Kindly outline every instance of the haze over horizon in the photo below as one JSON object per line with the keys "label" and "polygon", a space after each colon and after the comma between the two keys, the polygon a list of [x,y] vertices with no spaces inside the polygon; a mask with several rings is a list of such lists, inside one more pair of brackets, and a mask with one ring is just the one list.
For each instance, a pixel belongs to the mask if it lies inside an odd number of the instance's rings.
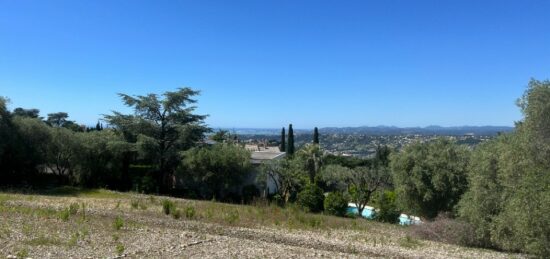
{"label": "haze over horizon", "polygon": [[452,126],[513,126],[522,116],[514,101],[521,96],[531,78],[542,80],[550,78],[550,27],[547,21],[550,5],[549,1],[413,1],[345,1],[164,1],[160,3],[149,1],[14,1],[0,0],[0,95],[11,98],[10,107],[39,108],[42,116],[52,112],[67,111],[71,120],[90,125],[112,110],[130,112],[115,93],[136,94],[161,93],[185,86],[200,90],[197,113],[211,115],[206,121],[212,128],[280,128],[292,122],[296,129],[386,125],[399,127]]}

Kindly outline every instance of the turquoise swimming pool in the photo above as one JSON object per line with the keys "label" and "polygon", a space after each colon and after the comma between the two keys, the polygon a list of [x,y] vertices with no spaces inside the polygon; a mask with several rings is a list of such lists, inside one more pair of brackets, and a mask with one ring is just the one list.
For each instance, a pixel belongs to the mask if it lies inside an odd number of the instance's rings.
{"label": "turquoise swimming pool", "polygon": [[[361,216],[364,218],[371,219],[373,219],[375,216],[375,212],[373,209],[369,208],[364,208],[364,209]],[[347,213],[350,214],[359,214],[358,209],[355,207],[349,206],[347,209]]]}

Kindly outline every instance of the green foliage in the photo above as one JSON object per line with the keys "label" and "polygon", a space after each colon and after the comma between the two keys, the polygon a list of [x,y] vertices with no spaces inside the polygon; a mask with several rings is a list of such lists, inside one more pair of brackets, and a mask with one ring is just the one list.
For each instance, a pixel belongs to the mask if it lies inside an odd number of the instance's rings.
{"label": "green foliage", "polygon": [[298,159],[300,158],[294,158],[290,159],[275,160],[262,164],[260,168],[260,172],[257,180],[261,183],[265,183],[270,179],[276,186],[277,192],[278,192],[276,196],[280,198],[281,204],[286,204],[290,201],[292,201],[297,194],[307,182],[307,173],[303,167],[303,162]]}
{"label": "green foliage", "polygon": [[26,109],[19,107],[13,110],[13,116],[18,116],[22,117],[33,118],[38,119],[39,117],[39,112],[41,112],[37,109]]}
{"label": "green foliage", "polygon": [[287,145],[288,145],[286,149],[289,156],[292,156],[295,152],[294,139],[294,135],[293,131],[292,124],[289,124],[288,135],[288,141]]}
{"label": "green foliage", "polygon": [[518,103],[525,117],[523,121],[517,124],[516,131],[510,134],[502,135],[496,139],[482,145],[476,149],[473,155],[468,176],[470,187],[460,202],[458,211],[461,218],[473,226],[475,242],[478,246],[493,247],[510,251],[519,251],[534,254],[541,257],[550,257],[550,251],[550,200],[550,137],[548,133],[550,128],[550,81],[540,81],[532,80],[527,90]]}
{"label": "green foliage", "polygon": [[203,138],[204,133],[210,130],[202,124],[206,116],[194,114],[195,106],[189,106],[197,102],[192,98],[200,93],[189,88],[180,88],[176,91],[164,93],[161,98],[156,94],[149,94],[145,96],[132,96],[124,94],[119,94],[125,104],[134,109],[134,115],[125,115],[118,112],[105,116],[105,120],[118,131],[124,134],[127,141],[136,144],[141,158],[158,166],[158,178],[162,188],[165,189],[172,184],[169,175],[173,174],[182,157],[180,151],[188,149]]}
{"label": "green foliage", "polygon": [[118,255],[122,255],[124,253],[125,249],[124,245],[120,243],[118,243],[115,248]]}
{"label": "green foliage", "polygon": [[60,210],[58,217],[63,221],[68,221],[70,217],[71,214],[70,213],[69,209],[65,209],[61,211]]}
{"label": "green foliage", "polygon": [[323,152],[318,144],[308,144],[297,152],[297,157],[294,158],[296,162],[302,163],[304,170],[308,172],[309,178],[310,183],[314,183],[317,175],[322,165],[323,161]]}
{"label": "green foliage", "polygon": [[113,222],[113,228],[118,231],[118,230],[122,229],[122,228],[124,225],[124,220],[119,216],[117,216]]}
{"label": "green foliage", "polygon": [[347,200],[341,192],[330,192],[326,197],[324,201],[324,210],[327,214],[344,217],[346,214],[348,206],[348,202]]}
{"label": "green foliage", "polygon": [[163,213],[166,215],[172,214],[171,213],[175,208],[175,204],[171,200],[165,199],[162,202]]}
{"label": "green foliage", "polygon": [[68,122],[67,117],[68,119],[68,113],[64,112],[59,112],[55,113],[51,113],[46,116],[48,116],[46,122],[50,125],[54,127],[61,127],[65,126]]}
{"label": "green foliage", "polygon": [[314,129],[313,139],[313,143],[315,144],[319,144],[319,134],[318,129],[316,126]]}
{"label": "green foliage", "polygon": [[338,165],[330,165],[325,167],[322,171],[320,177],[330,188],[344,192],[346,192],[350,198],[350,200],[356,204],[360,214],[370,201],[375,192],[390,185],[391,181],[391,175],[387,167],[374,163],[369,167],[362,166],[354,168],[349,168]]}
{"label": "green foliage", "polygon": [[323,210],[324,202],[324,198],[323,190],[316,185],[312,184],[308,184],[302,191],[298,193],[297,198],[297,204],[301,207],[307,211],[312,212],[319,212]]}
{"label": "green foliage", "polygon": [[286,143],[285,128],[283,127],[281,131],[280,150],[281,152],[285,152],[286,150]]}
{"label": "green foliage", "polygon": [[233,210],[228,211],[224,218],[226,222],[227,223],[232,225],[238,222],[240,217],[239,215],[239,211],[237,210]]}
{"label": "green foliage", "polygon": [[197,185],[205,187],[212,197],[223,198],[223,194],[228,191],[230,187],[237,185],[241,182],[244,176],[249,173],[251,167],[250,162],[250,153],[243,148],[235,145],[227,144],[217,144],[210,147],[199,147],[191,149],[185,152],[182,166],[180,170],[182,174],[191,176],[195,181]]}
{"label": "green foliage", "polygon": [[393,171],[394,182],[398,197],[398,202],[404,210],[408,211],[424,217],[433,218],[441,211],[451,211],[457,203],[461,196],[466,191],[467,185],[466,175],[470,152],[466,147],[460,146],[446,139],[439,138],[437,140],[425,143],[415,143],[405,147],[402,151],[391,156],[391,167]]}
{"label": "green foliage", "polygon": [[171,212],[171,214],[174,219],[178,219],[181,218],[182,213],[181,210],[180,210],[176,208],[177,209],[173,209]]}
{"label": "green foliage", "polygon": [[249,203],[250,203],[253,201],[254,197],[259,197],[260,195],[260,191],[254,184],[250,184],[250,185],[243,186],[241,193],[242,193],[243,201],[248,204]]}
{"label": "green foliage", "polygon": [[209,137],[212,140],[221,143],[233,143],[236,141],[237,137],[237,135],[231,134],[229,131],[220,129],[215,133]]}
{"label": "green foliage", "polygon": [[196,215],[196,212],[195,207],[191,206],[187,206],[184,211],[185,213],[185,217],[188,219],[194,219]]}
{"label": "green foliage", "polygon": [[384,191],[379,193],[376,202],[376,207],[380,210],[375,214],[375,219],[382,222],[393,223],[398,223],[399,221],[400,212],[397,206],[396,201],[396,193],[393,191]]}

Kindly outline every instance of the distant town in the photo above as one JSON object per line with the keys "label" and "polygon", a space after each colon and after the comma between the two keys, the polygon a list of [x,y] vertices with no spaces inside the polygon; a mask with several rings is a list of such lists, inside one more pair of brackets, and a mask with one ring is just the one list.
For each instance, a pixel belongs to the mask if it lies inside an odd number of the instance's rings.
{"label": "distant town", "polygon": [[[405,128],[381,126],[377,127],[359,127],[337,128],[320,128],[320,146],[327,153],[335,155],[360,157],[363,158],[371,157],[375,154],[377,146],[387,146],[393,149],[399,150],[408,144],[415,142],[425,142],[440,137],[447,137],[455,141],[459,144],[466,145],[472,148],[480,143],[491,139],[501,133],[513,131],[514,127],[502,127],[492,126],[474,127],[470,126],[458,127],[447,127],[433,126],[422,128],[418,127],[414,128]],[[280,129],[224,129],[238,136],[239,140],[249,144],[269,142],[269,146],[277,146],[280,139]],[[299,147],[312,141],[312,130],[297,129],[296,132],[296,146]]]}

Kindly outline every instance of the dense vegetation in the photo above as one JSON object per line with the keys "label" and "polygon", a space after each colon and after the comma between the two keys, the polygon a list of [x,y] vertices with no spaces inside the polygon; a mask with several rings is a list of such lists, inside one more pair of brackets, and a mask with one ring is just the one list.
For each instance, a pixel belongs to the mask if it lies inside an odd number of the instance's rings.
{"label": "dense vegetation", "polygon": [[[503,134],[474,148],[445,139],[414,143],[397,152],[379,145],[373,157],[365,159],[327,155],[319,146],[319,132],[314,130],[313,139],[307,144],[295,150],[292,124],[288,129],[288,139],[282,129],[281,144],[289,153],[285,159],[274,160],[254,169],[249,160],[251,154],[235,141],[234,136],[222,131],[209,136],[218,144],[204,144],[205,134],[211,131],[204,123],[205,116],[194,114],[194,97],[199,93],[187,87],[159,95],[133,96],[121,94],[122,101],[134,110],[133,115],[115,112],[102,118],[107,124],[105,128],[100,122],[94,127],[82,127],[70,120],[65,112],[48,114],[47,118],[41,118],[37,109],[17,108],[11,111],[7,107],[7,99],[0,98],[0,185],[14,187],[45,187],[69,185],[115,189],[235,202],[251,202],[261,197],[281,206],[293,203],[309,211],[344,216],[349,201],[355,203],[360,213],[368,204],[377,208],[375,219],[384,222],[395,223],[401,212],[418,215],[431,222],[422,226],[425,234],[448,238],[451,232],[454,240],[443,240],[468,245],[529,253],[545,257],[550,255],[550,132],[550,81],[532,80],[518,104],[525,118],[517,123],[515,132]],[[268,195],[265,191],[268,181],[276,186],[276,194]],[[250,178],[253,172],[257,173],[252,185]]]}

